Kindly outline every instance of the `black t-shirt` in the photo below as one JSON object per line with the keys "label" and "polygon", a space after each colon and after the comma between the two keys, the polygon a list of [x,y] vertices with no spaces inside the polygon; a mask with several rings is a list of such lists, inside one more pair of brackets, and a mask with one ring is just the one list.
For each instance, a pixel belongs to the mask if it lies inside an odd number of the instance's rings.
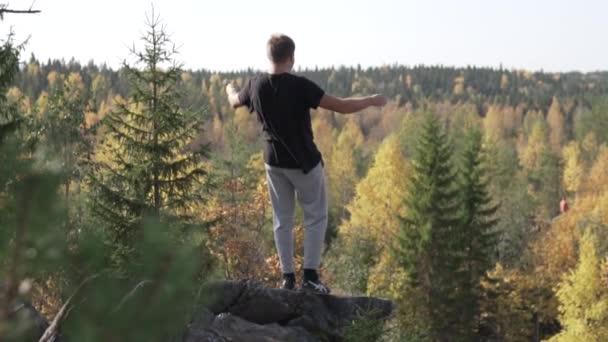
{"label": "black t-shirt", "polygon": [[300,169],[305,173],[311,170],[322,160],[321,155],[314,143],[309,109],[318,107],[324,92],[318,85],[306,78],[288,73],[274,74],[263,73],[249,79],[239,94],[240,103],[247,106],[251,113],[255,112],[262,126],[266,142],[264,153],[265,162],[269,165],[285,168]]}

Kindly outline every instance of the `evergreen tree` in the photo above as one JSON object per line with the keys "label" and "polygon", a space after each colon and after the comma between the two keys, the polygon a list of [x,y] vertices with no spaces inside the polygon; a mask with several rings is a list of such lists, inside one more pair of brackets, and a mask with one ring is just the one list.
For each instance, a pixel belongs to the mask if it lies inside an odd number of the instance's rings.
{"label": "evergreen tree", "polygon": [[176,87],[182,72],[173,58],[176,51],[158,18],[153,15],[147,20],[148,30],[142,38],[145,45],[142,51],[131,50],[136,59],[135,67],[124,62],[123,70],[130,81],[131,96],[129,100],[118,103],[115,110],[103,119],[106,132],[103,149],[98,159],[98,173],[91,179],[95,189],[93,209],[97,217],[107,224],[111,238],[119,256],[129,256],[133,243],[140,232],[142,219],[148,215],[178,224],[182,227],[195,223],[193,212],[194,205],[203,199],[199,187],[203,184],[205,173],[200,160],[205,155],[206,149],[193,150],[188,144],[192,142],[201,125],[198,115],[179,107],[180,94]]}
{"label": "evergreen tree", "polygon": [[560,159],[551,149],[547,142],[547,126],[545,122],[537,119],[530,119],[534,120],[531,126],[531,131],[525,148],[520,154],[520,163],[522,167],[522,171],[529,184],[529,191],[536,202],[537,209],[536,220],[542,222],[554,217],[558,212],[558,206],[560,193],[560,179],[561,175],[560,164]]}
{"label": "evergreen tree", "polygon": [[[106,232],[79,225],[68,243],[63,228],[66,224],[66,198],[58,195],[66,178],[64,164],[57,168],[55,161],[70,161],[63,152],[68,151],[74,127],[66,125],[63,139],[58,125],[71,123],[49,123],[47,134],[42,135],[43,139],[30,139],[30,117],[5,101],[6,88],[10,86],[17,71],[19,49],[8,42],[0,47],[0,309],[0,341],[38,341],[40,326],[32,326],[33,316],[22,308],[30,306],[27,301],[39,305],[50,297],[54,304],[45,314],[49,320],[53,319],[52,314],[57,313],[62,332],[73,341],[159,341],[178,340],[194,311],[199,308],[202,294],[201,262],[200,253],[192,238],[179,237],[186,242],[176,244],[178,232],[170,231],[161,224],[148,222],[145,226],[146,234],[134,244],[138,253],[126,267],[130,278],[125,280],[122,274],[107,268],[108,255],[112,252],[104,243]],[[69,116],[76,113],[66,112],[72,107],[64,105],[66,91],[49,108],[52,115],[48,120],[61,120],[62,114]],[[56,311],[65,304],[61,318]],[[55,340],[56,332],[48,340]]]}
{"label": "evergreen tree", "polygon": [[12,132],[14,132],[19,120],[16,114],[16,108],[8,103],[6,94],[13,82],[18,69],[19,55],[21,48],[20,46],[14,46],[12,35],[10,35],[5,41],[1,41],[2,45],[0,47],[0,142]]}
{"label": "evergreen tree", "polygon": [[536,197],[538,208],[538,213],[540,220],[547,220],[556,216],[559,212],[560,184],[561,173],[560,158],[551,151],[547,150],[541,155],[540,167],[529,175],[529,180],[537,191]]}
{"label": "evergreen tree", "polygon": [[575,113],[573,120],[575,135],[579,141],[583,140],[585,136],[591,132],[593,132],[599,145],[608,143],[608,96],[589,96],[584,99],[589,103],[588,106],[582,107]]}
{"label": "evergreen tree", "polygon": [[459,223],[456,184],[456,175],[451,160],[452,152],[450,144],[437,118],[433,115],[427,114],[418,143],[414,151],[411,181],[408,194],[405,200],[407,213],[398,232],[394,252],[399,264],[412,280],[412,285],[423,293],[423,299],[428,309],[432,335],[431,340],[447,340],[454,337],[459,314],[454,305],[457,275],[461,257],[462,246],[458,246],[459,241],[455,235]]}
{"label": "evergreen tree", "polygon": [[461,324],[461,335],[466,340],[472,340],[476,322],[479,314],[480,302],[483,297],[480,282],[485,279],[486,274],[492,267],[496,251],[497,237],[494,228],[497,222],[495,216],[498,206],[493,204],[488,189],[488,182],[483,158],[482,135],[478,130],[470,130],[466,136],[465,147],[461,158],[458,189],[459,201],[461,205],[461,222],[457,236],[461,239],[462,255],[461,283],[459,287],[458,301],[461,307]]}

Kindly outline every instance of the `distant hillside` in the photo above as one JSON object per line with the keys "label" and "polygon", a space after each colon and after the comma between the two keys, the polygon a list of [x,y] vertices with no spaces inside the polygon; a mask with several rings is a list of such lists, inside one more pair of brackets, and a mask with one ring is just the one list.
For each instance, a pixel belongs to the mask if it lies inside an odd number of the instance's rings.
{"label": "distant hillside", "polygon": [[[347,67],[297,70],[297,73],[312,79],[327,91],[340,96],[368,93],[382,93],[399,100],[399,104],[408,102],[416,106],[421,101],[428,100],[432,101],[469,102],[481,106],[485,104],[508,104],[513,106],[524,104],[529,108],[534,108],[546,111],[550,105],[553,96],[581,101],[590,95],[608,95],[608,72],[581,73],[577,72],[561,73],[530,72],[526,71],[471,67],[461,68],[438,66],[417,66],[413,67],[395,65],[363,69],[359,67]],[[74,61],[49,60],[45,63],[38,62],[33,56],[23,66],[17,81],[20,89],[31,99],[37,99],[42,91],[48,87],[50,73],[55,72],[66,75],[72,72],[79,72],[88,95],[99,100],[106,99],[109,93],[125,96],[128,92],[128,84],[119,71],[91,63],[82,65]],[[201,99],[193,99],[199,95],[208,95],[212,92],[222,90],[221,83],[225,80],[242,80],[254,74],[253,70],[218,73],[206,70],[185,70],[182,85],[195,105],[200,103]]]}

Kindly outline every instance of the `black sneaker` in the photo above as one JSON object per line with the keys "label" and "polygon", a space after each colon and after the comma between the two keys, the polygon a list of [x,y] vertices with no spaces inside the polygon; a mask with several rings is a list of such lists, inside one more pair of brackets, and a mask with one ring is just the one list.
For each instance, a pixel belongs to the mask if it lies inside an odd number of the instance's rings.
{"label": "black sneaker", "polygon": [[288,290],[294,290],[295,288],[295,277],[291,277],[287,276],[288,277],[283,277],[282,286],[281,284],[281,289]]}
{"label": "black sneaker", "polygon": [[326,286],[319,281],[305,280],[302,285],[302,290],[308,291],[321,294],[330,294],[331,290]]}

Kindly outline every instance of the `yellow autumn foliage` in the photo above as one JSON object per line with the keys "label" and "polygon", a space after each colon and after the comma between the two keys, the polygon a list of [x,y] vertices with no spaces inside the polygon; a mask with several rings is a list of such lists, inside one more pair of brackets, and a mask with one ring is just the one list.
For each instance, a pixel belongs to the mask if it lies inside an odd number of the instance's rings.
{"label": "yellow autumn foliage", "polygon": [[526,144],[519,156],[521,166],[527,171],[536,169],[540,167],[542,156],[547,147],[546,136],[547,135],[545,125],[540,121],[536,121],[533,125]]}
{"label": "yellow autumn foliage", "polygon": [[328,163],[327,174],[329,189],[330,204],[339,219],[346,217],[345,205],[350,202],[355,192],[355,186],[359,180],[359,176],[357,172],[357,163],[355,153],[356,149],[363,145],[364,138],[358,123],[354,120],[348,120],[338,136],[337,141],[332,150],[331,157]]}
{"label": "yellow autumn foliage", "polygon": [[564,164],[563,179],[563,183],[566,190],[575,193],[578,191],[583,181],[584,173],[584,166],[581,153],[581,149],[578,142],[574,141],[570,141],[562,150]]}
{"label": "yellow autumn foliage", "polygon": [[549,139],[551,148],[556,152],[559,152],[562,144],[564,140],[565,120],[561,105],[557,97],[553,97],[552,103],[548,111],[546,120],[550,128],[550,134]]}
{"label": "yellow autumn foliage", "polygon": [[560,321],[563,327],[562,331],[547,341],[554,342],[602,342],[608,340],[608,289],[602,283],[602,263],[597,251],[597,237],[588,229],[580,240],[580,254],[576,268],[565,276],[558,288],[557,293],[560,303]]}
{"label": "yellow autumn foliage", "polygon": [[583,182],[583,186],[585,194],[594,195],[598,195],[604,192],[608,191],[608,146],[602,145],[599,149],[596,160],[590,170],[588,175]]}
{"label": "yellow autumn foliage", "polygon": [[397,137],[393,135],[386,139],[379,149],[375,156],[374,162],[367,175],[356,187],[356,194],[348,209],[351,214],[350,219],[340,227],[340,234],[344,235],[359,234],[363,233],[370,236],[381,245],[386,245],[397,231],[400,223],[399,218],[405,216],[405,209],[404,200],[407,187],[409,167],[401,151]]}

